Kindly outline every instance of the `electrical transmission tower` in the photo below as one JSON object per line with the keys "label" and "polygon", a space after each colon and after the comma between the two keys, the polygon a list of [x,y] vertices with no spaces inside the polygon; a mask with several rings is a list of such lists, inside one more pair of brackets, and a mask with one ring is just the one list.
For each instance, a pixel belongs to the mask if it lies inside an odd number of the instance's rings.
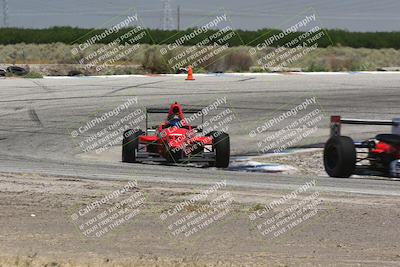
{"label": "electrical transmission tower", "polygon": [[163,12],[162,25],[162,29],[164,30],[168,30],[173,29],[173,23],[172,12],[171,7],[170,0],[161,0],[163,4]]}
{"label": "electrical transmission tower", "polygon": [[8,27],[9,26],[8,21],[8,0],[3,0],[3,25],[4,27]]}

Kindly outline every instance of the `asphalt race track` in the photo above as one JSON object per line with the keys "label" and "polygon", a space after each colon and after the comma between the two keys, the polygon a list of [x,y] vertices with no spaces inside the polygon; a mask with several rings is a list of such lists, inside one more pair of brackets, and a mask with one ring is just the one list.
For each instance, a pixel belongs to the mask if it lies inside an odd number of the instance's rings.
{"label": "asphalt race track", "polygon": [[[230,123],[228,131],[231,137],[231,150],[233,155],[255,155],[259,153],[256,139],[249,136],[249,132],[274,114],[278,114],[299,104],[307,98],[315,97],[325,116],[313,136],[302,141],[300,145],[310,145],[323,143],[329,136],[329,115],[334,114],[350,117],[370,119],[390,119],[400,116],[400,75],[395,73],[311,74],[307,75],[296,74],[280,75],[210,75],[196,76],[196,81],[185,81],[183,76],[149,76],[73,78],[19,79],[0,79],[0,171],[5,172],[18,172],[67,175],[93,179],[125,180],[132,177],[140,181],[165,183],[208,184],[225,178],[231,186],[277,189],[292,189],[312,178],[317,179],[316,191],[349,192],[384,195],[400,195],[400,182],[374,177],[361,177],[349,179],[334,179],[326,177],[299,177],[287,175],[259,173],[250,173],[185,166],[171,166],[148,164],[121,164],[120,145],[98,154],[92,152],[84,153],[75,145],[84,139],[84,135],[73,138],[70,134],[93,117],[108,111],[125,102],[127,98],[137,97],[138,103],[141,107],[167,107],[176,100],[186,106],[199,108],[209,105],[218,99],[226,97],[227,103],[222,104],[219,108],[230,108],[235,114],[235,119]],[[390,130],[374,127],[355,127],[349,129],[347,133],[356,138],[368,137],[380,132],[390,132]],[[273,131],[278,131],[280,126],[276,126]]]}

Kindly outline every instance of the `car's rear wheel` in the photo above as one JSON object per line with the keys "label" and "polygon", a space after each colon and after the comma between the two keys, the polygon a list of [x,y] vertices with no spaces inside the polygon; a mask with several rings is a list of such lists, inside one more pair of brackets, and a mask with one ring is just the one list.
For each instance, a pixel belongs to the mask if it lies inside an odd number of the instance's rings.
{"label": "car's rear wheel", "polygon": [[356,163],[356,149],[353,141],[350,137],[344,136],[333,136],[326,142],[324,150],[324,166],[327,173],[330,177],[348,178],[353,174],[355,169]]}
{"label": "car's rear wheel", "polygon": [[220,168],[225,168],[229,166],[230,154],[230,139],[228,134],[223,132],[212,131],[207,135],[212,136],[213,140],[213,150],[216,154],[214,162],[210,163],[211,166],[214,166]]}
{"label": "car's rear wheel", "polygon": [[137,151],[139,147],[139,135],[143,135],[143,131],[136,129],[130,129],[125,131],[123,135],[122,150],[122,162],[132,163],[136,162],[136,159]]}

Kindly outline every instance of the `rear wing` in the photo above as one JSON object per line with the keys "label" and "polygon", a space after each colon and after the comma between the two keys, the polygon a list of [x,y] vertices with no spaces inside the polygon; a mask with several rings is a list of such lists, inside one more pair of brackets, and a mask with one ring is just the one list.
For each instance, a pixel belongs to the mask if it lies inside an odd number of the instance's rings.
{"label": "rear wing", "polygon": [[341,126],[342,124],[363,125],[369,125],[388,126],[392,126],[392,133],[400,135],[400,118],[395,118],[391,120],[365,120],[359,119],[341,118],[341,116],[340,116],[334,115],[336,116],[331,116],[330,127],[330,136],[340,136],[341,134]]}
{"label": "rear wing", "polygon": [[[147,136],[148,126],[148,114],[168,114],[169,112],[169,108],[146,108],[146,114],[145,118],[146,126],[146,134]],[[202,109],[193,109],[187,108],[189,109],[182,109],[182,112],[185,114],[195,114],[200,112],[201,114],[201,124],[205,123],[204,122],[204,115],[202,111]]]}
{"label": "rear wing", "polygon": [[[167,115],[169,111],[169,107],[168,109],[164,108],[147,108],[146,111],[146,113],[167,113]],[[183,113],[193,114],[195,113],[202,112],[202,109],[183,109]]]}

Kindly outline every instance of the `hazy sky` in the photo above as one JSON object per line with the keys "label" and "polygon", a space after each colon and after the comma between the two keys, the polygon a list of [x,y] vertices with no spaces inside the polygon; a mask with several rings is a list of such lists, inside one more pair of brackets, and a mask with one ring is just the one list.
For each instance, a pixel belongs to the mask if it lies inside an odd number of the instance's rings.
{"label": "hazy sky", "polygon": [[[234,28],[249,29],[257,29],[267,27],[282,28],[286,21],[294,17],[310,7],[316,10],[321,20],[322,25],[328,28],[338,28],[356,31],[400,31],[400,0],[394,0],[343,0],[339,1],[329,0],[249,0],[245,1],[233,0],[171,0],[171,7],[174,27],[176,27],[176,11],[178,4],[181,9],[181,28],[195,25],[199,20],[206,19],[214,10],[222,8],[228,11]],[[130,8],[135,7],[145,26],[153,28],[160,28],[162,19],[162,0],[30,0],[8,0],[9,25],[16,27],[29,27],[40,28],[54,26],[98,27],[107,21],[118,16],[123,17],[124,12]],[[2,0],[0,0],[2,12],[3,7]],[[3,27],[3,16],[0,23]]]}

